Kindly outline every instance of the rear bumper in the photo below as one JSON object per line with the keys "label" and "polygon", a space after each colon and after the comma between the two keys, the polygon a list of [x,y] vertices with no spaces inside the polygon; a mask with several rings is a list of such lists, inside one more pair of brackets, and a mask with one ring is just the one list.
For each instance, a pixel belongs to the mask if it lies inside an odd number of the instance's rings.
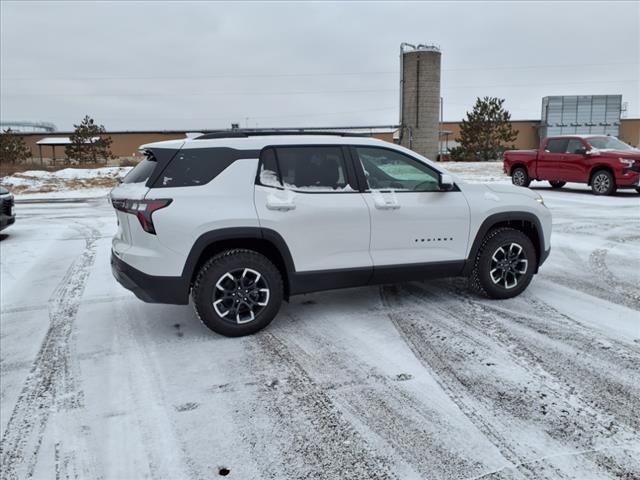
{"label": "rear bumper", "polygon": [[149,275],[134,268],[116,256],[112,250],[111,259],[111,264],[112,272],[116,280],[125,288],[131,291],[141,300],[148,303],[159,303],[184,305],[189,303],[189,284],[180,277],[155,276]]}

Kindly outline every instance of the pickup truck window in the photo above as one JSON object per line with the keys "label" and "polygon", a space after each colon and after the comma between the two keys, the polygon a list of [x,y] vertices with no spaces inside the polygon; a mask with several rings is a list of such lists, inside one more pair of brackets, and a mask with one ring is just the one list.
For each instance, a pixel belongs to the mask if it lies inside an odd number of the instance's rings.
{"label": "pickup truck window", "polygon": [[589,137],[588,140],[591,146],[600,150],[632,150],[633,148],[625,143],[614,137]]}
{"label": "pickup truck window", "polygon": [[584,153],[585,149],[585,147],[583,143],[578,139],[571,139],[568,143],[567,150],[566,148],[566,153],[571,154],[579,154]]}
{"label": "pickup truck window", "polygon": [[565,138],[552,138],[548,140],[545,150],[551,153],[566,153],[569,139]]}

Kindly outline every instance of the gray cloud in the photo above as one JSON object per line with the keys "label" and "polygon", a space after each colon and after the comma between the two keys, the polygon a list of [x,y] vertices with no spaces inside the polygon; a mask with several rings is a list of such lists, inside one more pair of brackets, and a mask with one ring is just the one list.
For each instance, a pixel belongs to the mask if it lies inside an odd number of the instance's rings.
{"label": "gray cloud", "polygon": [[3,120],[46,120],[67,130],[87,112],[110,129],[190,129],[227,127],[233,121],[252,126],[317,126],[359,124],[392,124],[398,122],[398,51],[401,41],[438,43],[443,51],[443,92],[446,119],[459,120],[477,96],[492,95],[504,97],[514,119],[540,118],[541,97],[546,95],[620,93],[629,105],[628,117],[640,117],[640,2],[440,3],[343,3],[99,2],[1,2],[1,114]]}

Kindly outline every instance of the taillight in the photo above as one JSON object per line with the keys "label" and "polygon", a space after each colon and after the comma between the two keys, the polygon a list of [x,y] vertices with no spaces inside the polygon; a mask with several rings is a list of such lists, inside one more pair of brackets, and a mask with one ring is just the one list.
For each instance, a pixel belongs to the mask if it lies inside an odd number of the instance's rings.
{"label": "taillight", "polygon": [[157,210],[161,209],[169,205],[173,199],[135,200],[112,199],[112,204],[115,209],[128,213],[134,214],[138,219],[143,229],[147,232],[152,234],[156,234],[152,218],[152,214]]}

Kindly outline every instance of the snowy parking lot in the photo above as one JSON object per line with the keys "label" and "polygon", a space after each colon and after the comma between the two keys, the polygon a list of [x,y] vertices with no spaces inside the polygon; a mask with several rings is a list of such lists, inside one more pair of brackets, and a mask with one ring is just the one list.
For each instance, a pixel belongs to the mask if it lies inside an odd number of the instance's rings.
{"label": "snowy parking lot", "polygon": [[[116,283],[109,268],[110,240],[116,228],[115,216],[106,199],[17,203],[17,223],[1,233],[1,478],[160,479],[212,479],[221,475],[241,479],[333,478],[338,479],[557,479],[640,478],[640,195],[625,190],[612,197],[594,197],[585,186],[571,185],[559,191],[533,183],[554,215],[551,255],[524,295],[505,301],[484,300],[466,291],[466,281],[455,279],[361,288],[293,297],[269,328],[256,335],[237,339],[217,336],[200,324],[190,306],[146,305]],[[503,181],[498,165],[451,168],[470,180]]]}

